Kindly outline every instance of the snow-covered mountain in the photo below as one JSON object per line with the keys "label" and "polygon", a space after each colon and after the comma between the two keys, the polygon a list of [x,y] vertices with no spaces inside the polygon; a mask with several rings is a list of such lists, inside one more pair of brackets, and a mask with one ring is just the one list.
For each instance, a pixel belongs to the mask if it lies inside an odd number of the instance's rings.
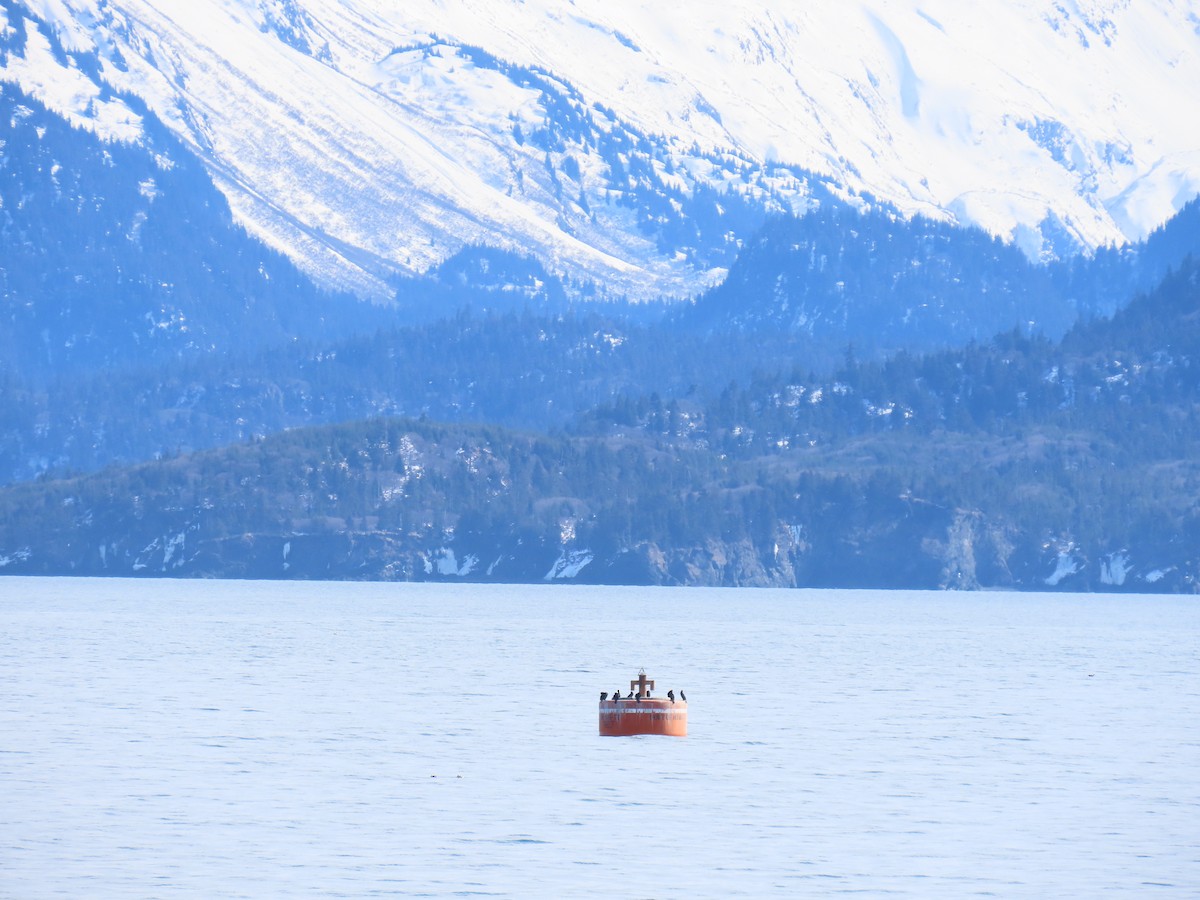
{"label": "snow-covered mountain", "polygon": [[1194,2],[1107,0],[866,0],[781,4],[758,0],[693,0],[684,6],[631,0],[0,0],[0,75],[78,124],[118,141],[140,141],[144,122],[136,95],[198,154],[246,227],[327,283],[381,295],[393,274],[425,271],[467,244],[489,245],[536,255],[556,274],[631,296],[692,293],[722,277],[744,239],[771,211],[805,209],[832,193],[856,203],[867,194],[903,212],[980,225],[1037,258],[1141,238],[1200,191],[1200,130],[1194,116],[1200,73],[1200,17]]}

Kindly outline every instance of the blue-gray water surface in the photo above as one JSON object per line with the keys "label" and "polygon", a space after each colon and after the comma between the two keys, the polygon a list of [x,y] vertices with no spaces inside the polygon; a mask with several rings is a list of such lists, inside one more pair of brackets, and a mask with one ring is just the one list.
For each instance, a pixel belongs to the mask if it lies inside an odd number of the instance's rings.
{"label": "blue-gray water surface", "polygon": [[[498,896],[503,897],[816,897],[852,893],[922,897],[1193,897],[1200,894],[1200,604],[1192,597],[674,589],[4,578],[0,588],[0,895],[10,897]],[[627,686],[641,666],[665,689],[687,690],[690,722],[687,738],[597,736],[598,692]]]}

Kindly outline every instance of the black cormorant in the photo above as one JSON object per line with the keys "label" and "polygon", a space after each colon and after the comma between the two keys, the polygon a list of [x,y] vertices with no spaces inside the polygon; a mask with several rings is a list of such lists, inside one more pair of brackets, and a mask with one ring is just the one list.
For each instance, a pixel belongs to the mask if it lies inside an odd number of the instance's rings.
{"label": "black cormorant", "polygon": [[681,688],[680,695],[681,698],[685,703],[687,699],[686,695],[682,689]]}

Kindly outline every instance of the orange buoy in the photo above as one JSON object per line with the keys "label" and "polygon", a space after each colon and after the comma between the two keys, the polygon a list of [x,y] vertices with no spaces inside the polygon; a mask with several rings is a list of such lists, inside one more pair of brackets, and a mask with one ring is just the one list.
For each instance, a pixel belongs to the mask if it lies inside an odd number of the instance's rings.
{"label": "orange buoy", "polygon": [[601,698],[599,705],[599,735],[604,736],[626,736],[648,734],[674,736],[687,736],[687,701],[681,698],[655,698],[650,695],[656,683],[647,678],[643,668],[636,680],[630,681],[630,697],[622,698],[619,693],[612,699]]}

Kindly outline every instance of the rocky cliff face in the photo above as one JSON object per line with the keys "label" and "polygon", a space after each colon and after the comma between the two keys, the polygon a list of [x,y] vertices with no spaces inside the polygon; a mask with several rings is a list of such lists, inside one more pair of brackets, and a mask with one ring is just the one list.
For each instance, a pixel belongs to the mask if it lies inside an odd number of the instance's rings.
{"label": "rocky cliff face", "polygon": [[1081,547],[1068,540],[1017,531],[1009,525],[990,521],[979,511],[954,510],[919,523],[883,523],[869,530],[852,530],[821,546],[804,539],[798,528],[780,522],[770,545],[759,546],[748,540],[707,540],[690,546],[664,546],[650,541],[600,555],[587,549],[505,535],[436,543],[399,532],[346,529],[340,522],[310,533],[249,533],[210,539],[195,521],[169,533],[105,541],[86,524],[62,541],[33,543],[0,553],[0,574],[58,574],[122,576],[431,581],[788,588],[815,587],[946,590],[1030,590],[1192,592],[1200,589],[1200,558],[1183,546],[1147,544],[1107,551]]}

